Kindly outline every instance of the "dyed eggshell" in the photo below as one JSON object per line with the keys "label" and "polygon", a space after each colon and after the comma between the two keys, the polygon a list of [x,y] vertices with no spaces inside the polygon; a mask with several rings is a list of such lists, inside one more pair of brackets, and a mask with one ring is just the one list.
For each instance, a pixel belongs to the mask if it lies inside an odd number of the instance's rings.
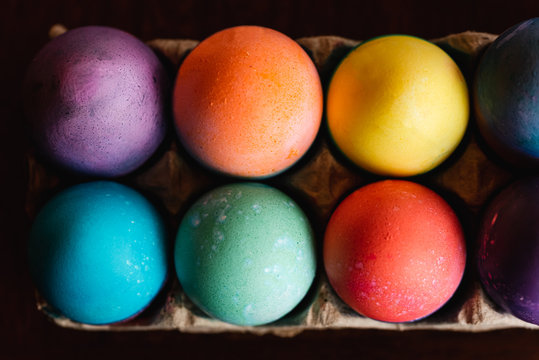
{"label": "dyed eggshell", "polygon": [[295,163],[308,149],[315,139],[321,121],[323,102],[323,94],[318,73],[310,57],[295,41],[276,31],[258,26],[240,26],[223,30],[202,41],[186,58],[179,69],[173,96],[173,108],[177,132],[182,143],[193,156],[210,169],[229,175],[246,178],[261,178],[271,176],[283,171]]}
{"label": "dyed eggshell", "polygon": [[42,208],[32,225],[28,247],[30,271],[36,286],[47,302],[67,317],[78,322],[90,324],[105,324],[125,320],[134,316],[146,308],[162,287],[166,279],[167,271],[166,237],[165,230],[159,215],[150,203],[139,193],[125,186],[112,182],[99,181],[81,184],[67,189],[57,195]]}
{"label": "dyed eggshell", "polygon": [[240,325],[257,325],[269,323],[282,317],[293,309],[305,296],[313,281],[316,269],[316,257],[313,233],[307,218],[295,202],[279,190],[265,185],[253,183],[239,183],[214,189],[197,201],[188,211],[181,222],[175,243],[175,265],[179,280],[187,296],[198,306],[208,314],[223,321]]}
{"label": "dyed eggshell", "polygon": [[330,134],[337,147],[352,162],[368,171],[382,175],[397,176],[411,176],[429,171],[444,161],[458,147],[467,127],[469,112],[468,90],[464,77],[456,64],[442,49],[427,41],[409,36],[393,35],[380,37],[364,42],[350,52],[338,66],[330,82],[327,97],[327,117]]}
{"label": "dyed eggshell", "polygon": [[539,159],[539,17],[518,24],[507,30],[490,45],[483,56],[476,73],[474,89],[474,102],[478,126],[483,137],[496,152],[505,159],[518,165],[537,164]]}
{"label": "dyed eggshell", "polygon": [[458,287],[464,272],[466,255],[465,241],[459,221],[450,206],[438,195],[425,187],[411,182],[396,180],[388,180],[371,184],[356,191],[349,196],[337,207],[327,226],[324,242],[324,262],[329,281],[341,299],[359,313],[372,319],[390,322],[405,322],[417,320],[431,314],[448,301]]}
{"label": "dyed eggshell", "polygon": [[168,80],[163,66],[149,47],[131,35],[113,28],[90,26],[71,30],[55,38],[43,47],[29,66],[24,88],[24,104],[34,140],[39,152],[54,163],[74,172],[95,176],[112,177],[127,174],[143,164],[154,152],[163,139],[166,128],[164,104],[167,98]]}
{"label": "dyed eggshell", "polygon": [[484,216],[479,236],[478,267],[481,280],[484,288],[493,300],[504,309],[515,316],[527,322],[539,325],[539,228],[537,218],[539,211],[539,176],[522,180],[512,185],[501,193],[490,203]]}

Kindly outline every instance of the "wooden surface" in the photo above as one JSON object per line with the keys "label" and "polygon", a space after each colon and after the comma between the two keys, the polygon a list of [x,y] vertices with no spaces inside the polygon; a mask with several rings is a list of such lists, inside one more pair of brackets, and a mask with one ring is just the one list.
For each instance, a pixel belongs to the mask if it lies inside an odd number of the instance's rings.
{"label": "wooden surface", "polygon": [[286,358],[348,358],[383,359],[387,358],[420,359],[539,359],[539,331],[511,330],[473,334],[465,333],[415,331],[409,332],[371,331],[309,331],[289,340],[275,337],[230,334],[212,335],[193,335],[170,332],[109,333],[73,331],[55,326],[35,309],[33,291],[26,264],[26,242],[29,226],[23,207],[26,184],[24,154],[29,144],[25,130],[21,106],[20,89],[25,70],[32,57],[46,41],[48,29],[55,23],[62,23],[69,27],[96,24],[118,27],[146,40],[159,37],[202,39],[216,31],[233,25],[253,24],[271,27],[294,38],[330,34],[359,39],[390,33],[405,33],[427,38],[433,38],[467,30],[499,33],[515,23],[539,15],[538,0],[516,1],[445,1],[445,6],[433,1],[379,1],[362,3],[358,1],[200,1],[104,1],[20,1],[4,0],[0,3],[1,49],[0,166],[1,197],[0,217],[0,359],[73,358],[89,359],[128,358]]}

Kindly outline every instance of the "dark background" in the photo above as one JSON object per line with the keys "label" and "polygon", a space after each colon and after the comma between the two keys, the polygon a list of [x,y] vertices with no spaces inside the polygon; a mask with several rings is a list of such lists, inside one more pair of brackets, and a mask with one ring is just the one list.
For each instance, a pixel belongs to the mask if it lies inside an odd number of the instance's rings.
{"label": "dark background", "polygon": [[1,87],[0,142],[0,359],[36,358],[125,358],[138,357],[155,359],[178,358],[320,358],[324,359],[358,357],[367,359],[396,358],[425,359],[539,359],[539,331],[517,329],[473,334],[436,331],[411,331],[407,332],[367,330],[309,331],[290,339],[274,337],[232,334],[208,335],[183,334],[175,331],[119,333],[74,331],[57,327],[35,309],[33,288],[26,267],[25,246],[29,223],[23,208],[26,187],[24,154],[29,144],[24,128],[20,91],[25,70],[35,53],[45,44],[50,26],[59,22],[70,28],[86,25],[106,25],[120,28],[144,40],[160,37],[202,39],[218,30],[234,25],[251,24],[267,26],[283,32],[293,38],[333,34],[358,40],[389,33],[404,33],[426,38],[433,38],[468,30],[498,33],[523,20],[539,15],[539,2],[535,0],[519,1],[435,1],[273,1],[269,0],[235,1],[82,1],[66,0],[45,2],[1,0],[0,5]]}

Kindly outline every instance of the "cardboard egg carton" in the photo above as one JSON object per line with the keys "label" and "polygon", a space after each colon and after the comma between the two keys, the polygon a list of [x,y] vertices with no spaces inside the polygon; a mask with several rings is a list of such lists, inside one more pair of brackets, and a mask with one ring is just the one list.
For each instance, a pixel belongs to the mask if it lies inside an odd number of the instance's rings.
{"label": "cardboard egg carton", "polygon": [[[469,127],[462,143],[453,155],[439,167],[426,174],[408,179],[430,187],[444,197],[456,211],[464,227],[468,248],[467,267],[461,284],[452,299],[439,310],[427,318],[412,323],[384,323],[361,316],[341,301],[331,288],[324,273],[321,254],[324,228],[332,212],[343,198],[362,185],[382,179],[356,167],[341,156],[331,143],[324,122],[312,148],[295,166],[280,175],[263,181],[282,190],[294,198],[306,212],[318,236],[318,274],[310,291],[296,309],[282,319],[264,326],[246,327],[231,325],[209,317],[199,310],[184,294],[171,264],[167,284],[153,304],[136,318],[120,324],[97,326],[76,323],[58,314],[37,294],[37,307],[45,313],[58,325],[75,329],[123,331],[132,330],[176,330],[193,333],[246,332],[258,334],[272,333],[281,336],[292,336],[304,330],[353,328],[397,330],[430,329],[474,332],[517,327],[535,329],[539,327],[520,320],[505,312],[491,302],[481,289],[476,269],[476,234],[484,205],[502,188],[519,177],[518,172],[500,162],[482,143],[477,133],[472,115]],[[181,217],[192,203],[205,192],[221,184],[240,181],[211,174],[190,158],[182,148],[170,126],[169,133],[162,146],[149,162],[134,173],[117,180],[143,192],[161,209],[170,233],[171,249]],[[28,176],[27,212],[32,219],[44,202],[61,189],[84,180],[57,170],[42,162],[31,151],[28,155]],[[474,70],[482,52],[497,36],[485,33],[465,32],[432,41],[449,53],[460,67],[471,89]],[[317,67],[326,91],[331,74],[340,61],[359,41],[333,36],[320,36],[297,39],[298,43],[309,53]],[[171,82],[182,60],[199,42],[192,40],[158,39],[147,42],[169,68]],[[59,26],[51,28],[51,36],[66,30]]]}

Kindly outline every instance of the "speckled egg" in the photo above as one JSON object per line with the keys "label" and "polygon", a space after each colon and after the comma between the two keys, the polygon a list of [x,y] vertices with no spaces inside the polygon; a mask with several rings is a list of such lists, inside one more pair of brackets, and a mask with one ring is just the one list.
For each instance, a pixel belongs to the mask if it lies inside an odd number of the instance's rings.
{"label": "speckled egg", "polygon": [[534,18],[518,24],[507,30],[494,41],[485,52],[477,69],[474,88],[474,102],[478,125],[482,135],[492,148],[503,158],[518,165],[539,165],[539,18]]}
{"label": "speckled egg", "polygon": [[351,194],[340,204],[332,215],[326,230],[324,242],[324,263],[330,284],[344,302],[361,314],[372,319],[389,322],[407,322],[421,319],[436,311],[450,299],[462,279],[466,260],[465,240],[458,218],[448,204],[438,195],[428,188],[412,182],[397,180],[387,180],[365,186]]}
{"label": "speckled egg", "polygon": [[244,178],[264,178],[280,173],[291,166],[304,155],[314,140],[321,122],[323,97],[319,76],[311,59],[297,43],[283,34],[271,29],[255,26],[240,26],[223,30],[202,41],[186,58],[179,69],[173,96],[173,109],[177,132],[182,143],[190,154],[207,167],[221,173]]}
{"label": "speckled egg", "polygon": [[515,316],[527,322],[539,325],[539,225],[537,219],[539,212],[539,177],[533,177],[516,182],[499,194],[489,205],[484,216],[479,235],[478,268],[483,287],[493,300],[504,309]]}
{"label": "speckled egg", "polygon": [[177,274],[184,291],[192,301],[208,314],[225,322],[241,325],[257,325],[269,323],[282,317],[293,309],[305,296],[313,281],[316,269],[316,258],[314,237],[307,217],[293,200],[277,189],[258,183],[239,183],[220,187],[209,192],[196,202],[184,216],[177,235],[174,254]]}
{"label": "speckled egg", "polygon": [[425,40],[410,36],[390,35],[372,39],[361,44],[350,52],[338,66],[331,80],[327,95],[327,117],[330,134],[339,150],[355,164],[373,173],[390,176],[410,176],[427,172],[442,163],[457,148],[467,128],[469,113],[468,92],[466,82],[458,66],[441,48]]}
{"label": "speckled egg", "polygon": [[131,35],[116,29],[97,26],[89,26],[71,30],[57,37],[44,46],[29,66],[24,88],[24,102],[34,141],[40,154],[60,166],[74,172],[95,176],[112,177],[127,174],[142,165],[154,152],[163,139],[166,130],[165,109],[169,81],[163,66],[149,47]]}
{"label": "speckled egg", "polygon": [[76,185],[58,194],[42,208],[32,225],[28,247],[30,271],[37,288],[49,304],[71,320],[89,324],[105,324],[130,319],[149,305],[164,284],[167,273],[166,235],[164,225],[154,207],[139,193],[132,189],[114,182],[100,181]]}

